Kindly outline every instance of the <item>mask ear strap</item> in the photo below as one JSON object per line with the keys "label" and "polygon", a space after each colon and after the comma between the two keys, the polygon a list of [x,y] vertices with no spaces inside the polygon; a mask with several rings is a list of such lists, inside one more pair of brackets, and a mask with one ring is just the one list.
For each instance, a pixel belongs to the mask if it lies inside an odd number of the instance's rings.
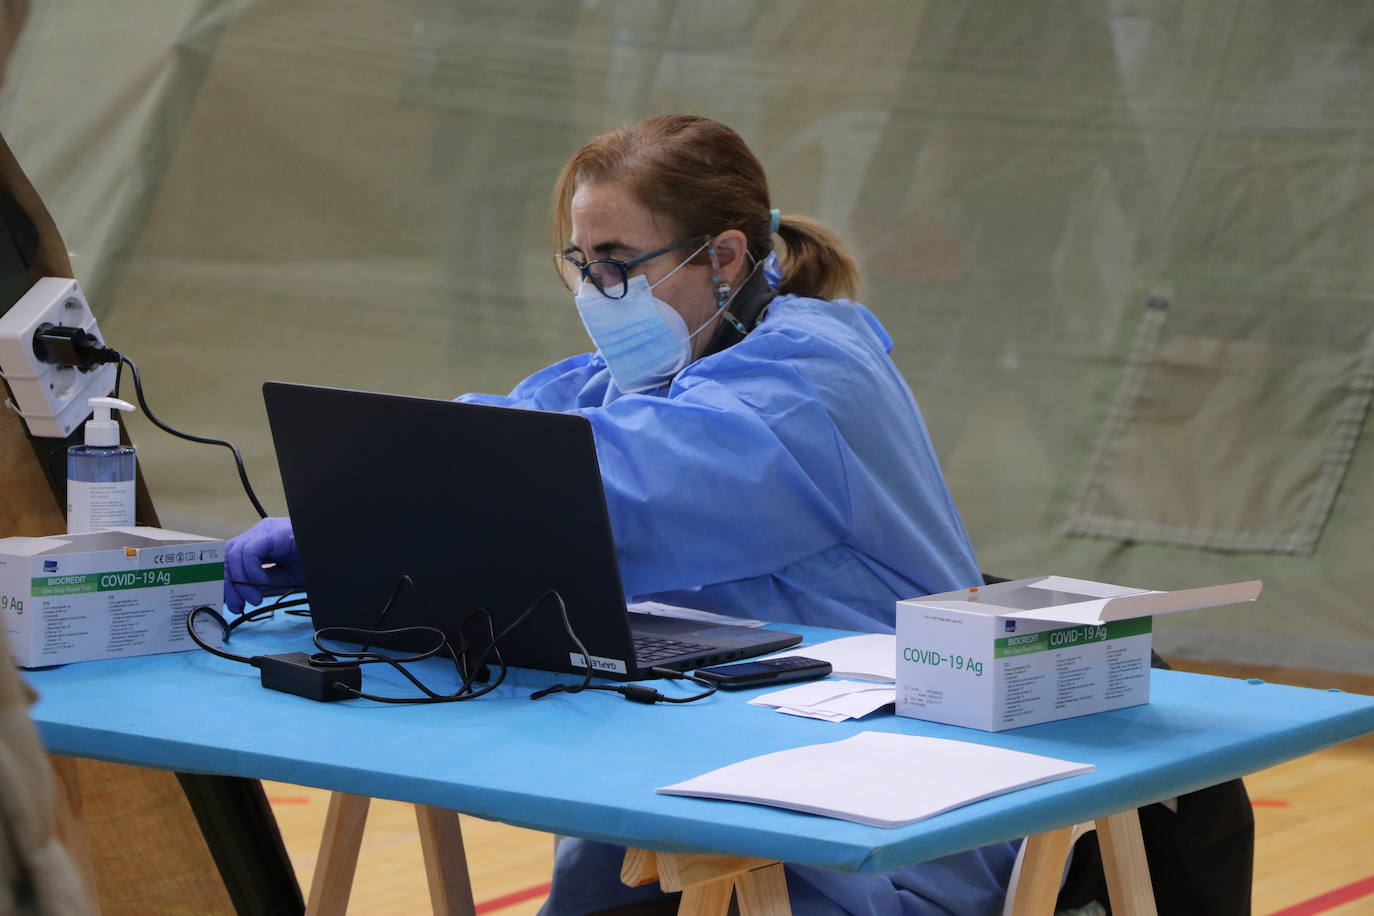
{"label": "mask ear strap", "polygon": [[[711,240],[709,237],[696,250],[667,274],[648,287],[652,290],[671,277],[694,259],[703,249],[711,246]],[[714,250],[712,247],[712,260],[714,266]]]}

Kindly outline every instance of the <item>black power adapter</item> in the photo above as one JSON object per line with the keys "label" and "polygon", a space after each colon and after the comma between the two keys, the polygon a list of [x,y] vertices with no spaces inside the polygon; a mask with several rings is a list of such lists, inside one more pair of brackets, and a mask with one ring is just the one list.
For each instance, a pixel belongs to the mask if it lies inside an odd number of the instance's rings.
{"label": "black power adapter", "polygon": [[260,670],[262,686],[319,701],[350,699],[353,695],[337,685],[356,691],[361,691],[361,669],[358,663],[339,662],[317,663],[303,651],[252,657],[250,663]]}

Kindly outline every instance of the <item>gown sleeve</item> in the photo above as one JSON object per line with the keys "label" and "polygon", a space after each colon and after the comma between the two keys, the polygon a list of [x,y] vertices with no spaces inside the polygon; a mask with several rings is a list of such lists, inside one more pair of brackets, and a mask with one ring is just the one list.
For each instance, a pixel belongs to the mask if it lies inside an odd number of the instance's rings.
{"label": "gown sleeve", "polygon": [[564,359],[533,374],[522,381],[507,395],[476,393],[464,394],[455,399],[461,402],[539,410],[566,411],[582,406],[601,404],[609,377],[604,370],[605,362],[593,353],[584,353]]}
{"label": "gown sleeve", "polygon": [[845,540],[852,524],[842,442],[825,405],[803,370],[816,368],[817,353],[797,354],[783,337],[759,334],[756,339],[693,365],[675,380],[667,396],[625,395],[602,407],[578,409],[593,424],[607,501],[626,594],[638,595],[690,588],[773,573],[793,562]]}

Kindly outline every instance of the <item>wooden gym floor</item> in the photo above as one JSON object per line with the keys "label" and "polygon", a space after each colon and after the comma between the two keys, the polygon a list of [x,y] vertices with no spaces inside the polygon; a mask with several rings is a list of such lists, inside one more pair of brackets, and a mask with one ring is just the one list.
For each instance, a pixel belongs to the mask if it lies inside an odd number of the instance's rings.
{"label": "wooden gym floor", "polygon": [[[1246,777],[1257,825],[1253,911],[1256,916],[1374,916],[1374,762],[1374,734]],[[549,835],[464,816],[462,823],[477,912],[514,916],[536,913],[544,898],[551,869],[553,844]],[[414,812],[409,804],[378,800],[371,804],[350,904],[352,914],[412,914],[429,912],[430,908]],[[308,891],[328,803],[328,792],[278,783],[265,784],[304,892]],[[1271,682],[1374,694],[1374,677],[1173,659],[1179,669],[1233,677],[1258,677]]]}

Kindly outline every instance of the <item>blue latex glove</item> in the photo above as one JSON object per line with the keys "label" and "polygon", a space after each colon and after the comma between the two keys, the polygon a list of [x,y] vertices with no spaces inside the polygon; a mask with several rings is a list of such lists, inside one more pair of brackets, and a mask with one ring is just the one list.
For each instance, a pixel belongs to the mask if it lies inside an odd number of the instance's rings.
{"label": "blue latex glove", "polygon": [[[259,521],[251,528],[226,542],[224,602],[228,610],[241,615],[246,604],[259,604],[268,596],[264,593],[293,587],[298,588],[304,583],[290,518],[268,517]],[[263,569],[263,563],[271,563],[276,565]]]}

